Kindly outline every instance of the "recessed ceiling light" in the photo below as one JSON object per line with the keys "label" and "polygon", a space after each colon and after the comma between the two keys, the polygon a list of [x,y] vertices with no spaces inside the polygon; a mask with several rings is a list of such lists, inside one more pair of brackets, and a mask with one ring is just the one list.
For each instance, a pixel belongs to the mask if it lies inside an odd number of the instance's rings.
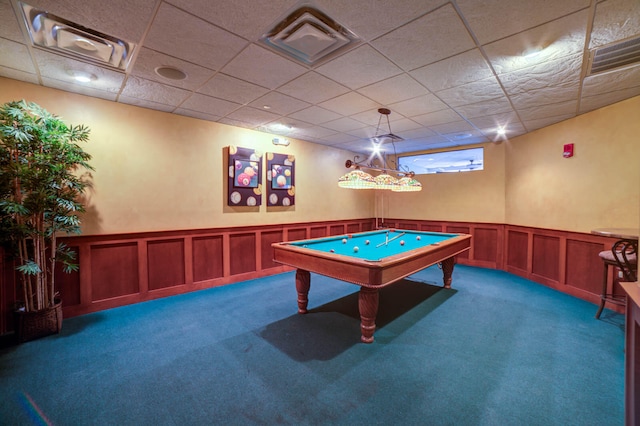
{"label": "recessed ceiling light", "polygon": [[94,74],[88,72],[75,70],[70,70],[72,71],[68,71],[68,74],[75,80],[79,82],[86,83],[91,82],[97,80],[97,76]]}
{"label": "recessed ceiling light", "polygon": [[503,127],[498,127],[496,131],[497,135],[504,136],[506,133],[506,129]]}
{"label": "recessed ceiling light", "polygon": [[187,78],[187,74],[181,70],[177,68],[170,66],[162,66],[155,68],[155,73],[160,76],[167,79],[174,80],[183,80]]}
{"label": "recessed ceiling light", "polygon": [[279,123],[274,123],[269,125],[269,128],[274,131],[278,131],[282,132],[291,131],[293,128],[293,126],[285,124]]}

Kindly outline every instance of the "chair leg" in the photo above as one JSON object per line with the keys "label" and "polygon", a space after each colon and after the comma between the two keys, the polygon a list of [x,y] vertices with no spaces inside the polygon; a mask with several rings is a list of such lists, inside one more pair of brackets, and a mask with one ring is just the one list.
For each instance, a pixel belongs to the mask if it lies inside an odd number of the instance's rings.
{"label": "chair leg", "polygon": [[596,319],[599,319],[605,305],[605,300],[607,292],[608,270],[608,265],[606,262],[602,265],[604,266],[603,285],[601,295],[601,299],[599,307],[597,312],[595,316]]}

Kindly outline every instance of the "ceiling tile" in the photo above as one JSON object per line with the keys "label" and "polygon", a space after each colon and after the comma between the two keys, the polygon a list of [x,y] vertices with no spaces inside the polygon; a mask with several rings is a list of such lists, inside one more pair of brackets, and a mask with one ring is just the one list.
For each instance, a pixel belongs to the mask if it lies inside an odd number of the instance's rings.
{"label": "ceiling tile", "polygon": [[[406,139],[398,148],[402,150],[453,147],[488,138],[493,141],[498,123],[507,123],[507,138],[640,94],[638,69],[633,67],[585,77],[590,52],[584,49],[590,39],[592,48],[640,34],[640,3],[636,0],[392,0],[388,2],[365,0],[238,0],[230,3],[204,0],[26,0],[31,4],[88,28],[139,44],[127,73],[31,47],[24,38],[21,11],[16,15],[17,0],[0,0],[0,76],[84,95],[197,118],[327,145],[346,143],[355,151],[368,152],[381,119],[380,107],[390,108],[390,130]],[[314,68],[299,63],[254,42],[276,22],[301,5],[315,6],[364,39],[358,46]],[[155,68],[165,65],[177,67],[188,74],[187,80],[171,81],[155,75]],[[520,57],[524,47],[540,43],[549,44],[534,60]],[[90,72],[98,78],[87,84],[70,79],[73,71]],[[448,136],[435,137],[429,125]],[[285,130],[270,126],[275,123],[293,126]]]}
{"label": "ceiling tile", "polygon": [[540,0],[536,1],[526,0],[510,0],[507,5],[503,0],[484,0],[480,2],[476,0],[456,0],[457,4],[469,25],[481,44],[485,44],[523,31],[545,23],[552,20],[589,7],[591,0]]}
{"label": "ceiling tile", "polygon": [[120,95],[117,102],[131,105],[154,110],[166,112],[170,112],[175,109],[173,106],[151,101],[135,97],[131,97],[124,95]]}
{"label": "ceiling tile", "polygon": [[586,97],[583,98],[580,103],[580,113],[586,112],[619,102],[632,97],[640,95],[640,86],[636,86],[628,89],[613,91]]}
{"label": "ceiling tile", "polygon": [[494,99],[456,107],[455,110],[465,118],[470,119],[496,114],[509,113],[514,111],[511,104],[507,98],[502,97]]}
{"label": "ceiling tile", "polygon": [[[190,90],[195,90],[204,84],[214,73],[210,69],[157,52],[142,47],[130,72],[130,74],[135,76],[165,84]],[[154,69],[163,66],[167,66],[175,68],[186,73],[187,77],[183,80],[176,80],[168,79],[157,74]]]}
{"label": "ceiling tile", "polygon": [[139,78],[131,75],[127,80],[121,95],[130,98],[136,98],[142,100],[175,107],[181,104],[191,93],[186,90],[168,86],[155,82]]}
{"label": "ceiling tile", "polygon": [[[271,92],[250,103],[249,105],[258,109],[262,108],[272,113],[283,115],[287,115],[296,111],[309,107],[309,103],[288,96],[277,92]],[[268,109],[263,107],[268,106]]]}
{"label": "ceiling tile", "polygon": [[601,74],[597,74],[586,77],[583,82],[582,95],[588,97],[610,92],[617,91],[640,86],[640,64],[634,66],[620,69]]}
{"label": "ceiling tile", "polygon": [[433,92],[468,83],[490,77],[493,73],[487,62],[478,49],[474,49],[417,69],[410,73],[414,78]]}
{"label": "ceiling tile", "polygon": [[565,102],[577,98],[579,91],[579,81],[566,81],[554,86],[549,86],[535,90],[532,89],[527,91],[510,97],[515,108],[518,110],[535,106],[543,107],[544,105]]}
{"label": "ceiling tile", "polygon": [[39,84],[38,78],[35,74],[31,74],[26,72],[20,71],[10,68],[0,66],[0,76],[3,77],[35,84]]}
{"label": "ceiling tile", "polygon": [[532,107],[517,109],[518,113],[522,120],[535,120],[548,117],[569,115],[574,114],[575,116],[577,109],[577,100],[571,100],[552,104],[540,105],[536,105]]}
{"label": "ceiling tile", "polygon": [[454,133],[462,133],[460,132],[468,133],[475,130],[468,122],[461,120],[460,121],[449,123],[437,125],[430,126],[430,129],[442,135]]}
{"label": "ceiling tile", "polygon": [[204,120],[209,121],[218,121],[223,117],[198,111],[194,111],[183,108],[178,108],[173,111],[176,114]]}
{"label": "ceiling tile", "polygon": [[511,125],[520,125],[520,121],[515,113],[510,113],[496,114],[488,116],[474,118],[469,121],[475,126],[479,129],[495,129],[499,127],[503,127],[505,128]]}
{"label": "ceiling tile", "polygon": [[240,104],[235,103],[197,93],[191,96],[179,105],[183,109],[202,112],[202,113],[214,116],[222,117],[240,108]]}
{"label": "ceiling tile", "polygon": [[279,116],[270,112],[259,109],[249,107],[245,106],[240,108],[229,114],[225,117],[227,118],[253,124],[257,126],[266,123],[276,120]]}
{"label": "ceiling tile", "polygon": [[353,50],[345,54],[322,65],[316,69],[317,72],[329,78],[354,90],[391,77],[399,74],[403,71],[370,46],[364,45]]}
{"label": "ceiling tile", "polygon": [[365,40],[370,40],[411,21],[415,18],[438,7],[447,2],[446,0],[408,0],[388,2],[373,3],[369,0],[316,0],[315,2],[330,16]]}
{"label": "ceiling tile", "polygon": [[198,91],[204,94],[242,104],[246,104],[267,93],[269,90],[265,88],[236,78],[220,73],[218,73],[210,80],[203,85]]}
{"label": "ceiling tile", "polygon": [[[483,47],[493,67],[497,74],[507,73],[532,66],[539,63],[555,60],[568,56],[574,56],[583,52],[588,18],[588,11],[584,10],[557,20],[523,32],[487,45]],[[537,47],[545,49],[537,55],[529,58],[523,56],[527,49],[535,48]]]}
{"label": "ceiling tile", "polygon": [[389,106],[393,111],[396,111],[406,117],[413,117],[441,110],[448,109],[447,105],[445,104],[433,94],[422,96],[404,101],[393,104]]}
{"label": "ceiling tile", "polygon": [[340,132],[344,132],[353,130],[365,127],[366,125],[356,120],[352,119],[348,117],[344,117],[339,119],[323,123],[323,127],[324,127]]}
{"label": "ceiling tile", "polygon": [[[145,45],[153,50],[191,62],[217,71],[236,55],[247,45],[246,41],[195,16],[189,14],[166,3],[162,3],[145,39]],[[180,31],[174,31],[177,27]]]}
{"label": "ceiling tile", "polygon": [[591,49],[602,46],[637,35],[640,27],[640,1],[636,0],[609,0],[597,3],[589,47]]}
{"label": "ceiling tile", "polygon": [[532,90],[542,89],[548,87],[563,87],[572,86],[579,81],[582,65],[582,57],[578,55],[575,56],[563,58],[546,62],[501,75],[499,78],[503,85],[508,95],[514,96],[523,94]]}
{"label": "ceiling tile", "polygon": [[285,17],[284,11],[289,9],[297,3],[293,0],[270,0],[266,2],[260,2],[253,0],[236,0],[229,2],[213,2],[209,0],[168,0],[166,1],[188,12],[242,37],[251,41],[257,41],[261,35],[280,19]]}
{"label": "ceiling tile", "polygon": [[78,61],[38,49],[33,49],[33,54],[38,68],[42,77],[62,81],[74,85],[88,86],[88,83],[77,83],[73,78],[72,73],[77,71],[93,74],[97,79],[89,84],[97,90],[118,93],[120,90],[124,80],[124,74],[111,70],[87,63]]}
{"label": "ceiling tile", "polygon": [[462,118],[457,112],[451,109],[446,109],[434,112],[420,115],[412,117],[412,120],[425,126],[428,126],[440,124],[444,124],[452,122],[458,121]]}
{"label": "ceiling tile", "polygon": [[318,104],[322,107],[342,115],[352,115],[380,106],[375,102],[355,92],[351,92]]}
{"label": "ceiling tile", "polygon": [[485,79],[436,92],[436,95],[444,102],[451,107],[454,107],[471,103],[479,102],[496,98],[504,95],[502,88],[494,76]]}
{"label": "ceiling tile", "polygon": [[0,0],[0,21],[3,25],[0,25],[0,38],[4,38],[21,43],[25,43],[25,38],[21,30],[21,27],[18,23],[13,9],[9,0]]}
{"label": "ceiling tile", "polygon": [[570,114],[568,115],[563,115],[543,118],[539,119],[531,120],[525,120],[523,124],[525,125],[526,129],[530,132],[534,130],[549,126],[556,123],[563,121],[570,118],[572,118],[576,115]]}
{"label": "ceiling tile", "polygon": [[2,66],[33,74],[35,70],[32,59],[27,48],[24,44],[19,43],[6,39],[0,38],[0,66]]}
{"label": "ceiling tile", "polygon": [[340,118],[340,115],[334,112],[325,109],[318,106],[313,106],[289,115],[289,117],[313,124],[320,124],[338,119]]}
{"label": "ceiling tile", "polygon": [[358,92],[379,103],[385,105],[427,94],[430,92],[415,80],[405,73],[397,76],[359,89]]}
{"label": "ceiling tile", "polygon": [[[462,21],[451,4],[448,4],[412,22],[373,41],[372,45],[383,54],[389,58],[404,70],[409,71],[468,50],[474,48],[475,44],[465,27]],[[431,43],[430,40],[438,40],[438,43]]]}
{"label": "ceiling tile", "polygon": [[281,86],[277,90],[280,92],[315,104],[349,92],[349,89],[315,72],[310,71],[291,81]]}
{"label": "ceiling tile", "polygon": [[44,84],[48,87],[56,89],[79,94],[96,98],[104,99],[112,101],[115,101],[117,96],[117,92],[101,90],[88,85],[74,84],[67,82],[43,77],[42,79]]}
{"label": "ceiling tile", "polygon": [[273,89],[292,80],[306,72],[306,68],[254,44],[251,44],[221,70],[226,74],[261,86]]}

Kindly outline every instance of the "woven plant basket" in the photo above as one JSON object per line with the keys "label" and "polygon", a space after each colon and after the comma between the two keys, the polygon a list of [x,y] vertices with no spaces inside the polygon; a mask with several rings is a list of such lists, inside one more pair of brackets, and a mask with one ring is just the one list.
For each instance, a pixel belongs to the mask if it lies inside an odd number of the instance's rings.
{"label": "woven plant basket", "polygon": [[58,334],[61,330],[63,317],[62,308],[62,303],[60,301],[52,307],[37,311],[29,312],[15,312],[15,324],[16,336],[19,343],[28,341],[54,334]]}

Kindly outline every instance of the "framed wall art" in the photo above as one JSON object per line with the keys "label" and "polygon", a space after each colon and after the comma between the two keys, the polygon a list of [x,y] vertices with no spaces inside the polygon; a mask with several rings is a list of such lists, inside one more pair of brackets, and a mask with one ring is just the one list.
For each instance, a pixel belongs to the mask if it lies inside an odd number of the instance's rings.
{"label": "framed wall art", "polygon": [[295,156],[291,155],[274,153],[267,153],[267,206],[291,206],[295,204]]}
{"label": "framed wall art", "polygon": [[228,206],[259,206],[262,202],[262,153],[252,149],[233,146],[229,146],[228,151]]}

